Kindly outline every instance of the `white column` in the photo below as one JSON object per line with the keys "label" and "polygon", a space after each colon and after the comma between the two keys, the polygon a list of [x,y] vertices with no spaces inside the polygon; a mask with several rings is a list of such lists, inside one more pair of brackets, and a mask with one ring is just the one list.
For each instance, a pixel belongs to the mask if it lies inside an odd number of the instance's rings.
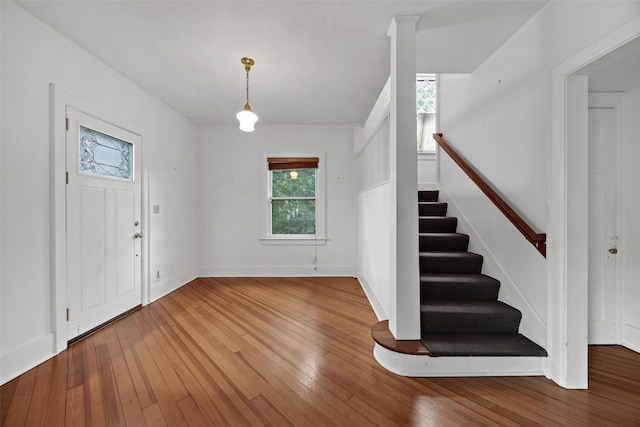
{"label": "white column", "polygon": [[391,257],[390,282],[389,330],[397,340],[414,340],[420,338],[420,307],[418,236],[417,170],[416,125],[416,47],[415,34],[418,16],[400,16],[393,19],[388,32],[391,42],[391,67],[390,80],[391,84],[390,135],[391,226],[390,251]]}

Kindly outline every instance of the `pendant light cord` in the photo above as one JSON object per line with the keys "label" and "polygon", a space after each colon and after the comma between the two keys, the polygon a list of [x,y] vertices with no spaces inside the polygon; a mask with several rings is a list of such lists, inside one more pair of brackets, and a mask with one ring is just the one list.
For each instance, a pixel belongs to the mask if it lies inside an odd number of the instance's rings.
{"label": "pendant light cord", "polygon": [[249,104],[249,72],[247,69],[246,74],[246,104]]}

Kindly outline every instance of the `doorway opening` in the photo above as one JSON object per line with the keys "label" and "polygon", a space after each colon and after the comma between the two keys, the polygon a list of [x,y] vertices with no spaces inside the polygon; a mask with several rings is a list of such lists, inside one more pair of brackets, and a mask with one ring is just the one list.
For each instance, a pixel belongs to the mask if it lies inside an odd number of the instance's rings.
{"label": "doorway opening", "polygon": [[[50,88],[51,111],[52,213],[52,316],[55,326],[54,352],[59,353],[68,347],[68,341],[135,307],[147,304],[149,299],[148,264],[145,254],[148,243],[146,228],[148,212],[144,209],[148,188],[143,187],[142,164],[142,131],[128,124],[127,117],[100,107],[71,95],[51,83]],[[114,247],[127,247],[122,253],[131,255],[112,257],[106,267],[101,251],[112,252]],[[67,289],[73,282],[78,283],[78,277],[90,284],[86,294]],[[95,319],[80,326],[80,312],[86,309],[92,309]],[[84,137],[87,151],[81,154],[81,131]],[[133,155],[129,172],[124,161],[129,154]],[[109,290],[101,289],[99,283],[111,282]],[[101,306],[102,301],[117,301],[116,305]],[[124,147],[133,142],[130,151]],[[125,285],[134,282],[133,286]]]}
{"label": "doorway opening", "polygon": [[141,304],[142,298],[141,276],[142,270],[141,253],[142,247],[140,158],[141,138],[136,134],[73,108],[66,107],[66,222],[67,269],[67,341],[71,340],[86,333]]}
{"label": "doorway opening", "polygon": [[[548,287],[549,304],[548,321],[548,342],[550,361],[548,375],[566,388],[588,388],[588,330],[589,308],[588,275],[588,195],[588,103],[589,81],[596,73],[596,69],[588,69],[589,64],[604,70],[604,62],[596,62],[620,48],[635,46],[640,35],[640,16],[636,16],[555,67],[551,73],[551,142],[550,147],[549,228]],[[640,124],[637,118],[640,113],[640,90],[637,78],[631,78],[635,85],[625,94],[622,111],[624,125],[621,143],[620,224],[616,246],[616,272],[619,277],[621,294],[617,299],[620,303],[622,319],[617,329],[622,344],[636,351],[640,350],[640,315],[633,310],[625,308],[640,297],[629,285],[634,279],[636,284],[640,279],[640,271],[635,272],[633,260],[640,255],[640,233],[629,227],[631,217],[640,215],[640,201],[632,189],[640,184],[630,161],[640,156],[640,148],[628,143],[632,137],[640,134]],[[612,62],[611,68],[621,71],[626,68]],[[637,110],[633,120],[628,119],[633,110]]]}
{"label": "doorway opening", "polygon": [[640,202],[635,195],[640,178],[634,159],[640,152],[631,141],[640,133],[634,110],[640,109],[640,37],[636,37],[581,67],[567,76],[566,123],[566,217],[569,224],[567,228],[567,260],[570,264],[567,269],[567,342],[575,362],[566,368],[568,373],[572,370],[582,387],[587,387],[588,345],[603,344],[618,344],[638,351],[640,347],[640,316],[635,315],[634,306],[640,303],[640,297],[632,285],[640,279],[633,266],[640,253],[639,234],[634,232],[635,220],[640,213]]}

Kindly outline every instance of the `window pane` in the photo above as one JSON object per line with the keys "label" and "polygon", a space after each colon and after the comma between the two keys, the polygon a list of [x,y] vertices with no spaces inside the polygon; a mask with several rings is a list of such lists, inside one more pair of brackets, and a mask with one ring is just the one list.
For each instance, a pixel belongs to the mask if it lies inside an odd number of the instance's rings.
{"label": "window pane", "polygon": [[416,80],[416,102],[417,100],[416,110],[417,114],[424,113],[431,114],[435,114],[436,102],[436,84],[435,79]]}
{"label": "window pane", "polygon": [[110,136],[94,130],[80,126],[79,168],[79,172],[85,175],[116,178],[129,181],[133,181],[133,144]]}
{"label": "window pane", "polygon": [[276,170],[272,171],[272,197],[315,197],[315,185],[316,169],[301,169],[297,170]]}
{"label": "window pane", "polygon": [[272,200],[272,234],[294,234],[304,235],[315,234],[315,200]]}
{"label": "window pane", "polygon": [[417,114],[417,126],[418,148],[418,152],[435,152],[435,148],[436,144],[433,135],[436,131],[435,124],[435,114]]}

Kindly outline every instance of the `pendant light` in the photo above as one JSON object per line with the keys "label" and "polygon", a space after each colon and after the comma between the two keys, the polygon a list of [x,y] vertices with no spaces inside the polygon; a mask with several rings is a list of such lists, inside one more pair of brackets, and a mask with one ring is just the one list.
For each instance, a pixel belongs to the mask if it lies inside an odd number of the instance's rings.
{"label": "pendant light", "polygon": [[251,132],[255,130],[254,124],[258,119],[257,115],[251,111],[251,108],[249,102],[249,72],[251,68],[254,64],[254,60],[247,57],[241,58],[241,63],[244,65],[246,73],[246,103],[243,110],[239,112],[236,116],[239,121],[239,127],[241,131],[247,132]]}

